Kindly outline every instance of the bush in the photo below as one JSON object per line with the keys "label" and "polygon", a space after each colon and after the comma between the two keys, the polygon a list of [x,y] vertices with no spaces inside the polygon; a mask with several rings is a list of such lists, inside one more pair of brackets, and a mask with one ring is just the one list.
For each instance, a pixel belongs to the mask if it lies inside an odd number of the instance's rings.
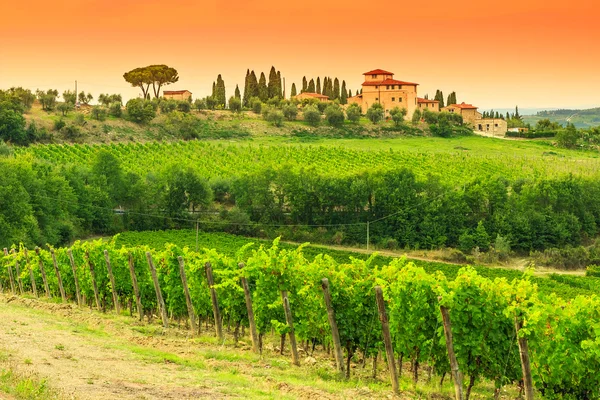
{"label": "bush", "polygon": [[99,121],[103,121],[106,119],[107,113],[106,109],[102,107],[98,106],[94,106],[91,111],[91,118]]}
{"label": "bush", "polygon": [[268,100],[267,101],[267,105],[268,105],[275,108],[280,108],[281,106],[281,100],[279,97],[275,97]]}
{"label": "bush", "polygon": [[362,114],[362,110],[360,106],[356,103],[352,103],[354,104],[349,105],[346,110],[346,114],[349,121],[353,123],[357,123],[359,121]]}
{"label": "bush", "polygon": [[309,105],[304,107],[303,111],[303,115],[304,121],[305,121],[310,125],[315,127],[318,126],[321,120],[321,114],[315,106]]}
{"label": "bush", "polygon": [[206,101],[205,99],[196,99],[194,102],[194,107],[199,111],[203,110],[207,108]]}
{"label": "bush", "polygon": [[111,116],[118,118],[122,117],[122,112],[121,103],[119,102],[111,102],[108,109],[108,114]]}
{"label": "bush", "polygon": [[212,110],[214,110],[217,105],[217,99],[212,96],[207,96],[205,100],[206,105],[207,109]]}
{"label": "bush", "polygon": [[86,124],[84,115],[80,113],[77,113],[74,119],[74,123],[79,126],[82,126]]}
{"label": "bush", "polygon": [[284,116],[288,121],[292,121],[296,120],[298,112],[298,109],[296,105],[292,104],[288,104],[283,107],[282,111],[284,115]]}
{"label": "bush", "polygon": [[560,147],[567,148],[575,148],[580,135],[577,130],[573,124],[568,124],[567,128],[559,131],[556,135],[557,142]]}
{"label": "bush", "polygon": [[589,265],[586,269],[586,276],[592,277],[596,277],[600,278],[600,266],[598,265]]}
{"label": "bush", "polygon": [[438,115],[441,113],[432,112],[428,110],[424,109],[422,113],[422,119],[428,124],[436,124],[438,121]]}
{"label": "bush", "polygon": [[444,115],[439,115],[437,124],[431,124],[429,127],[430,131],[433,136],[446,137],[446,138],[451,136],[453,132],[452,126]]}
{"label": "bush", "polygon": [[252,97],[250,100],[250,104],[253,112],[256,114],[261,114],[262,108],[262,102],[259,98],[255,97]]}
{"label": "bush", "polygon": [[277,127],[281,127],[283,124],[284,119],[284,115],[282,111],[268,107],[263,110],[263,118],[267,121],[273,125]]}
{"label": "bush", "polygon": [[162,114],[166,114],[173,111],[177,109],[177,102],[173,100],[166,100],[162,99],[159,104],[159,108]]}
{"label": "bush", "polygon": [[231,97],[229,100],[229,108],[232,112],[239,113],[241,112],[242,108],[242,104],[241,100],[235,97]]}
{"label": "bush", "polygon": [[179,100],[181,101],[177,101],[176,106],[177,111],[179,111],[185,113],[189,113],[191,110],[191,103],[187,101],[183,100]]}
{"label": "bush", "polygon": [[374,124],[376,124],[383,120],[384,116],[384,110],[380,103],[375,103],[368,109],[366,115],[369,120]]}
{"label": "bush", "polygon": [[392,118],[396,127],[398,127],[402,124],[403,124],[405,116],[407,115],[407,108],[402,108],[396,107],[391,110],[390,111],[390,115]]}
{"label": "bush", "polygon": [[332,103],[325,109],[326,118],[329,124],[336,127],[339,127],[343,125],[345,118],[344,114],[339,105]]}
{"label": "bush", "polygon": [[413,125],[417,125],[420,121],[422,117],[422,114],[420,110],[418,109],[416,109],[413,114],[412,117],[411,121]]}
{"label": "bush", "polygon": [[79,138],[82,136],[81,131],[79,127],[74,125],[67,125],[69,126],[65,126],[62,130],[64,137],[69,140],[74,140]]}
{"label": "bush", "polygon": [[319,102],[315,103],[317,108],[322,115],[329,104],[326,102],[317,101]]}
{"label": "bush", "polygon": [[133,121],[138,123],[143,124],[150,122],[156,115],[156,111],[151,101],[135,98],[137,99],[132,99],[127,102],[126,107],[127,113],[129,118]]}
{"label": "bush", "polygon": [[64,127],[66,126],[66,123],[62,118],[55,121],[54,120],[54,124],[53,128],[55,131],[59,131]]}

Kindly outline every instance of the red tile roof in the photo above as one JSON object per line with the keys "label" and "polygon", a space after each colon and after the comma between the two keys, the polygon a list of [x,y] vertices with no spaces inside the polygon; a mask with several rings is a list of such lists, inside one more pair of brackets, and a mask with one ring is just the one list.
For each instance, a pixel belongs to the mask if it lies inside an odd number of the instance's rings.
{"label": "red tile roof", "polygon": [[187,92],[192,93],[187,90],[183,90],[169,91],[165,91],[167,90],[163,91],[163,94],[183,94]]}
{"label": "red tile roof", "polygon": [[417,98],[418,103],[439,103],[439,101],[427,99],[421,98]]}
{"label": "red tile roof", "polygon": [[460,104],[455,104],[446,106],[449,107],[454,107],[462,109],[477,109],[479,108],[470,104],[467,104],[463,102]]}
{"label": "red tile roof", "polygon": [[380,69],[376,69],[371,71],[363,73],[363,75],[395,75],[391,72],[390,72],[383,70]]}
{"label": "red tile roof", "polygon": [[382,81],[366,81],[361,85],[364,86],[377,86],[396,85],[406,85],[415,86],[419,85],[416,83],[407,82],[391,79],[386,79]]}

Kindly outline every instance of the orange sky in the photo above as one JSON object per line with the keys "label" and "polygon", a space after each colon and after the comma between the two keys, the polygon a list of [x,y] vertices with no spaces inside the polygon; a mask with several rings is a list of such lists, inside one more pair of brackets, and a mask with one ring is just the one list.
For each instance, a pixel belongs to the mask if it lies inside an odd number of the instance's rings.
{"label": "orange sky", "polygon": [[593,0],[478,0],[449,1],[445,0],[384,1],[320,0],[283,1],[267,0],[224,1],[200,0],[61,0],[57,2],[45,0],[14,1],[0,0],[0,39],[0,89],[18,85],[34,89],[58,88],[61,92],[79,81],[79,89],[98,94],[102,92],[118,92],[129,98],[139,93],[121,78],[124,72],[136,67],[165,62],[179,70],[180,80],[172,89],[189,89],[197,97],[209,94],[212,82],[220,72],[227,85],[227,96],[232,95],[236,83],[243,87],[246,68],[267,72],[272,64],[281,71],[290,89],[292,81],[299,85],[303,76],[336,76],[346,80],[353,92],[360,87],[363,72],[376,68],[394,71],[397,79],[420,83],[418,95],[433,94],[438,87],[446,94],[455,89],[459,100],[475,104],[484,109],[510,107],[600,107],[600,5]]}

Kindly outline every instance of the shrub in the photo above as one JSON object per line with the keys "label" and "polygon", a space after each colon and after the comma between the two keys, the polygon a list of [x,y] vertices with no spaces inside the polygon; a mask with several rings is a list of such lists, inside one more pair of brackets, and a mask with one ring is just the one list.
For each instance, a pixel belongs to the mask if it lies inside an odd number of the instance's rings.
{"label": "shrub", "polygon": [[128,101],[126,105],[127,114],[132,121],[143,124],[151,121],[156,115],[156,111],[151,101],[136,98]]}
{"label": "shrub", "polygon": [[54,124],[53,129],[56,131],[60,131],[64,126],[65,128],[66,124],[65,122],[62,118],[55,121],[54,120]]}
{"label": "shrub", "polygon": [[402,108],[396,107],[391,110],[390,111],[390,115],[392,118],[396,127],[398,127],[402,124],[403,124],[405,116],[407,115],[407,108]]}
{"label": "shrub", "polygon": [[298,109],[296,105],[292,104],[288,104],[283,107],[282,111],[284,115],[284,116],[288,121],[292,121],[296,120],[298,112]]}
{"label": "shrub", "polygon": [[262,106],[262,102],[259,98],[255,97],[252,97],[250,100],[250,104],[253,112],[256,114],[261,114]]}
{"label": "shrub", "polygon": [[263,110],[263,118],[267,121],[273,125],[277,127],[281,127],[283,124],[284,119],[284,115],[282,111],[268,107]]}
{"label": "shrub", "polygon": [[339,127],[343,125],[345,117],[344,114],[339,105],[332,103],[325,110],[326,119],[331,126]]}
{"label": "shrub", "polygon": [[118,118],[122,116],[122,112],[121,103],[119,102],[111,102],[108,109],[108,114],[111,116],[116,117]]}
{"label": "shrub", "polygon": [[560,147],[567,148],[575,148],[580,135],[577,130],[573,124],[568,124],[567,128],[563,130],[558,131],[556,135],[557,142]]}
{"label": "shrub", "polygon": [[317,108],[315,106],[309,105],[304,107],[303,112],[303,117],[304,119],[309,125],[314,126],[318,126],[321,120],[321,115]]}
{"label": "shrub", "polygon": [[281,106],[281,100],[279,97],[275,97],[268,100],[267,101],[267,105],[268,105],[275,108],[280,108]]}
{"label": "shrub", "polygon": [[384,116],[384,110],[380,103],[375,103],[368,109],[366,115],[369,120],[374,124],[376,124],[383,120]]}
{"label": "shrub", "polygon": [[586,269],[586,276],[592,277],[596,277],[600,278],[600,266],[598,265],[589,265]]}
{"label": "shrub", "polygon": [[79,127],[74,125],[67,125],[69,126],[65,126],[62,130],[63,134],[66,139],[73,140],[77,139],[82,136],[81,131]]}
{"label": "shrub", "polygon": [[162,99],[159,104],[159,106],[161,113],[166,114],[173,111],[177,108],[177,102],[173,100],[166,100]]}
{"label": "shrub", "polygon": [[98,106],[94,106],[91,111],[91,115],[92,119],[95,119],[99,121],[103,121],[106,119],[107,113],[106,109],[102,107]]}
{"label": "shrub", "polygon": [[74,119],[74,123],[79,126],[81,126],[85,125],[85,118],[83,114],[79,113],[77,113]]}
{"label": "shrub", "polygon": [[360,119],[362,112],[361,107],[356,103],[352,103],[354,104],[349,105],[347,109],[346,108],[346,113],[348,120],[354,123],[357,123]]}
{"label": "shrub", "polygon": [[417,125],[420,122],[422,115],[421,111],[418,109],[416,109],[413,114],[411,121],[413,125]]}
{"label": "shrub", "polygon": [[317,108],[321,114],[323,114],[328,105],[328,103],[319,101],[316,104]]}
{"label": "shrub", "polygon": [[177,101],[176,106],[177,111],[188,113],[191,111],[191,103],[187,101],[183,100],[179,100],[181,101]]}
{"label": "shrub", "polygon": [[205,100],[206,105],[207,109],[212,110],[214,110],[217,105],[217,101],[215,97],[211,96],[207,96]]}
{"label": "shrub", "polygon": [[232,112],[239,113],[241,112],[242,108],[242,104],[241,100],[235,97],[231,97],[229,100],[229,108]]}
{"label": "shrub", "polygon": [[194,107],[199,111],[203,110],[207,108],[206,101],[205,99],[196,99],[194,102]]}

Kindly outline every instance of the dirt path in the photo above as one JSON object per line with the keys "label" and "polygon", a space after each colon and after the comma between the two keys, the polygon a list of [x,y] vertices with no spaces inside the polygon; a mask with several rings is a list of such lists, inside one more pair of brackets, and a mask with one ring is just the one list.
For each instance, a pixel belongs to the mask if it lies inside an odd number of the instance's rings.
{"label": "dirt path", "polygon": [[[0,299],[0,344],[10,356],[10,361],[21,368],[28,369],[49,380],[52,386],[60,390],[66,398],[89,399],[188,399],[204,397],[223,397],[211,390],[198,384],[194,377],[179,373],[177,365],[168,363],[160,364],[142,362],[129,351],[118,349],[121,339],[99,334],[94,332],[86,332],[77,325],[63,318],[57,318],[50,313],[23,306],[22,300]],[[73,308],[69,305],[48,305],[68,312]]]}

